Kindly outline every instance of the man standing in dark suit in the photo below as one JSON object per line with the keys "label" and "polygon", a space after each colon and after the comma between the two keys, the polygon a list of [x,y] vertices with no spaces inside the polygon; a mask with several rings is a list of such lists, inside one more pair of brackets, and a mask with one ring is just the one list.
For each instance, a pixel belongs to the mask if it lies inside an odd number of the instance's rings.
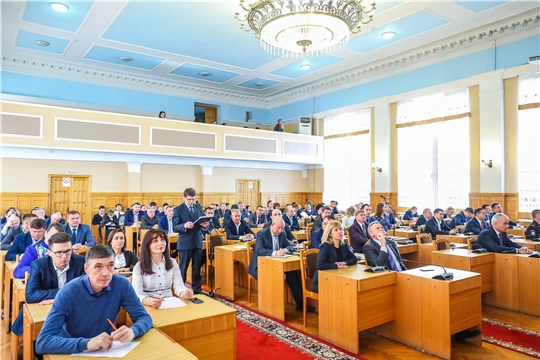
{"label": "man standing in dark suit", "polygon": [[452,229],[446,225],[443,220],[444,212],[441,208],[436,208],[434,211],[434,216],[428,220],[424,229],[424,233],[431,234],[433,240],[435,240],[437,235],[455,235],[458,231],[456,228]]}
{"label": "man standing in dark suit", "polygon": [[266,222],[266,218],[263,213],[263,208],[261,205],[257,206],[256,211],[251,214],[249,223],[249,227],[252,228],[262,228]]}
{"label": "man standing in dark suit", "polygon": [[381,224],[375,221],[370,224],[368,228],[369,235],[372,239],[367,242],[364,246],[363,249],[366,260],[370,266],[385,266],[389,269],[395,271],[402,271],[407,270],[400,255],[398,248],[395,242],[387,238],[388,236]]}
{"label": "man standing in dark suit", "polygon": [[224,226],[226,234],[228,240],[251,240],[255,237],[253,232],[251,229],[241,217],[240,209],[233,209],[231,212],[231,219]]}
{"label": "man standing in dark suit", "polygon": [[285,213],[282,217],[285,223],[285,224],[289,225],[291,230],[295,231],[300,229],[300,226],[297,218],[295,214],[294,215],[294,210],[292,206],[288,204],[285,208]]}
{"label": "man standing in dark suit", "polygon": [[84,247],[92,247],[96,245],[95,240],[88,225],[82,224],[80,222],[80,215],[78,211],[70,211],[68,214],[68,224],[65,225],[66,233],[72,236],[73,250],[78,250]]}
{"label": "man standing in dark suit", "polygon": [[506,215],[497,213],[492,218],[492,226],[487,228],[480,233],[477,240],[477,245],[488,250],[489,252],[502,253],[510,253],[529,254],[533,252],[526,247],[523,247],[513,242],[507,237],[506,232],[509,227],[509,220]]}
{"label": "man standing in dark suit", "polygon": [[[51,236],[49,240],[48,256],[33,261],[30,266],[31,267],[30,276],[26,285],[26,303],[38,303],[41,305],[48,305],[52,304],[59,290],[68,282],[84,274],[84,269],[85,259],[83,256],[72,254],[71,236],[65,233],[58,233]],[[17,336],[23,333],[23,318],[21,312],[15,321],[12,326],[12,330]]]}
{"label": "man standing in dark suit", "polygon": [[184,203],[174,208],[173,221],[174,232],[179,233],[177,245],[177,249],[180,255],[180,268],[182,279],[187,282],[186,275],[187,269],[191,261],[193,261],[192,268],[192,288],[195,294],[202,294],[201,283],[201,276],[200,272],[201,264],[202,238],[201,231],[201,227],[204,228],[208,227],[208,222],[204,222],[196,225],[194,223],[198,218],[204,215],[202,210],[198,206],[194,206],[196,195],[196,191],[192,188],[186,188],[184,191]]}
{"label": "man standing in dark suit", "polygon": [[30,224],[30,228],[29,232],[22,234],[17,235],[14,240],[12,245],[9,249],[5,256],[5,261],[15,261],[17,256],[25,253],[27,247],[41,240],[45,232],[45,220],[37,218],[34,218]]}
{"label": "man standing in dark suit", "polygon": [[366,243],[371,239],[368,232],[368,226],[365,222],[366,219],[364,210],[360,209],[355,212],[355,220],[349,229],[349,234],[351,247],[354,249],[355,253],[363,253],[363,248]]}
{"label": "man standing in dark suit", "polygon": [[532,216],[533,220],[532,222],[526,230],[525,234],[527,239],[540,239],[540,209],[536,209],[532,211]]}
{"label": "man standing in dark suit", "polygon": [[486,213],[485,212],[482,208],[477,208],[474,212],[475,218],[468,221],[465,228],[465,232],[468,233],[472,233],[476,235],[479,235],[481,231],[482,231],[488,226],[485,222]]}

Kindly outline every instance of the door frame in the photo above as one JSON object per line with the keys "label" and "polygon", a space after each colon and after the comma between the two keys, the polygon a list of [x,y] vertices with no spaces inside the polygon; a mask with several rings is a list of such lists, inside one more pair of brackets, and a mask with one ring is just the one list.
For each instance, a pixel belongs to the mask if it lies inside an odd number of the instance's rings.
{"label": "door frame", "polygon": [[[75,175],[65,174],[48,174],[48,203],[49,209],[47,209],[49,215],[55,210],[51,209],[52,206],[52,177],[64,177],[79,178],[83,178],[87,180],[87,185],[86,198],[85,200],[87,209],[87,213],[84,219],[81,217],[81,223],[84,224],[91,225],[91,219],[94,214],[91,214],[92,210],[90,200],[91,202],[91,195],[90,191],[92,187],[91,186],[91,175],[79,175],[73,174]],[[63,214],[66,218],[67,221],[67,214]]]}
{"label": "door frame", "polygon": [[243,200],[239,200],[238,197],[238,182],[241,181],[254,181],[258,182],[259,186],[259,190],[257,194],[257,204],[253,205],[254,204],[244,204],[247,205],[251,205],[252,207],[252,212],[255,205],[255,207],[259,204],[261,204],[261,180],[259,179],[254,179],[249,178],[245,179],[236,179],[236,200],[238,204],[238,201],[242,201],[246,202],[247,200],[248,199]]}

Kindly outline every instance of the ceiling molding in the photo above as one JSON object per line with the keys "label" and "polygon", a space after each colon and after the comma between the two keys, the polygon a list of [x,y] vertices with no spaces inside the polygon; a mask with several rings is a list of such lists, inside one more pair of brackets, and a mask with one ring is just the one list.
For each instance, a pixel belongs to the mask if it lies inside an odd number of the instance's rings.
{"label": "ceiling molding", "polygon": [[365,83],[472,53],[493,47],[496,40],[497,46],[538,34],[540,23],[540,15],[534,10],[494,24],[422,46],[348,71],[344,72],[271,96],[256,96],[211,89],[203,87],[122,74],[109,71],[101,71],[89,68],[69,66],[49,61],[45,62],[33,59],[25,59],[3,56],[2,61],[3,70],[80,82],[183,97],[201,101],[218,102],[269,109],[277,107]]}

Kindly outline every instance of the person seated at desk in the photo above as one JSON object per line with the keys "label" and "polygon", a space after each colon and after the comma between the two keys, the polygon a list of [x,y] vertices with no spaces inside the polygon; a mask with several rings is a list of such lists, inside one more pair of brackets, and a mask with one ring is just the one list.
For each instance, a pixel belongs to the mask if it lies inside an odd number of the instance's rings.
{"label": "person seated at desk", "polygon": [[285,224],[289,225],[289,226],[292,231],[299,230],[300,230],[300,226],[298,220],[298,219],[295,214],[292,205],[287,205],[285,208],[285,213],[282,218],[283,218]]}
{"label": "person seated at desk", "polygon": [[[252,258],[248,268],[248,273],[258,281],[258,256],[282,256],[294,252],[295,248],[286,238],[283,230],[285,225],[282,218],[274,217],[271,226],[259,231]],[[303,311],[303,299],[302,286],[300,278],[300,270],[285,272],[285,279],[290,289],[296,304],[296,311]],[[307,311],[311,312],[315,311],[315,308],[308,306]]]}
{"label": "person seated at desk", "polygon": [[231,212],[231,219],[225,225],[226,236],[228,240],[251,240],[255,237],[253,232],[249,226],[241,218],[241,214],[239,209],[233,209]]}
{"label": "person seated at desk", "polygon": [[532,216],[533,220],[526,230],[525,235],[526,235],[526,239],[535,240],[536,240],[540,239],[540,209],[536,209],[532,211]]}
{"label": "person seated at desk", "polygon": [[30,230],[30,224],[32,220],[38,217],[34,214],[29,213],[22,216],[22,224],[15,227],[12,227],[2,239],[1,250],[9,250],[13,243],[16,236],[22,234],[28,233]]}
{"label": "person seated at desk", "polygon": [[56,211],[52,213],[50,217],[45,220],[46,221],[46,225],[45,228],[48,229],[51,223],[58,223],[62,225],[65,225],[66,222],[65,221],[63,218],[62,212],[58,211]]}
{"label": "person seated at desk", "polygon": [[44,239],[38,242],[27,247],[25,252],[13,272],[14,278],[24,279],[26,272],[30,272],[30,266],[32,262],[40,258],[48,255],[49,240],[51,236],[57,233],[65,233],[63,226],[57,223],[53,223],[48,229],[45,233]]}
{"label": "person seated at desk", "polygon": [[426,225],[428,220],[432,218],[432,213],[430,209],[428,208],[427,208],[423,210],[423,214],[419,216],[415,226],[417,227],[419,226]]}
{"label": "person seated at desk", "polygon": [[322,238],[322,243],[320,247],[320,251],[317,257],[316,270],[312,280],[313,288],[314,293],[318,293],[318,276],[319,270],[325,270],[346,268],[357,263],[357,257],[350,251],[348,246],[344,240],[342,225],[337,221],[332,221],[327,225]]}
{"label": "person seated at desk", "polygon": [[331,207],[325,205],[320,208],[320,212],[318,216],[314,219],[312,228],[312,232],[313,232],[321,227],[323,221],[326,216],[331,215],[331,211],[332,211]]}
{"label": "person seated at desk", "polygon": [[[111,347],[113,341],[128,342],[143,335],[152,327],[152,320],[139,300],[129,280],[124,277],[113,274],[114,266],[114,252],[110,246],[100,244],[91,248],[86,254],[86,262],[84,266],[86,274],[67,283],[57,294],[36,342],[36,354],[68,354],[79,353],[86,350],[106,349]],[[112,328],[107,319],[115,323],[120,308],[124,308],[134,324],[130,327],[122,326],[111,332]]]}
{"label": "person seated at desk", "polygon": [[18,255],[22,255],[26,250],[27,247],[38,242],[42,239],[45,232],[45,222],[43,219],[35,218],[30,222],[30,231],[26,233],[17,235],[11,246],[7,252],[5,256],[5,261],[15,261]]}
{"label": "person seated at desk", "polygon": [[333,215],[329,215],[324,218],[324,219],[321,227],[314,231],[313,231],[311,235],[309,248],[316,249],[320,248],[320,246],[322,242],[322,237],[327,225],[331,222],[335,221],[335,217]]}
{"label": "person seated at desk", "polygon": [[241,215],[241,218],[242,220],[249,219],[250,214],[249,213],[247,209],[245,207],[244,202],[240,201],[237,205]]}
{"label": "person seated at desk", "polygon": [[13,207],[9,207],[3,215],[2,213],[2,217],[0,219],[0,227],[4,226],[8,221],[10,216],[14,214],[18,216],[19,216],[18,210],[17,209]]}
{"label": "person seated at desk", "polygon": [[113,209],[111,208],[104,216],[102,221],[100,224],[100,233],[102,232],[101,228],[105,228],[105,238],[108,238],[110,233],[120,227],[118,219],[114,213]]}
{"label": "person seated at desk", "polygon": [[344,229],[353,225],[355,220],[355,209],[353,206],[349,206],[346,211],[346,215],[342,217],[342,225]]}
{"label": "person seated at desk", "polygon": [[206,229],[205,229],[204,228],[200,230],[203,231],[203,235],[205,232],[204,230],[206,230],[210,231],[214,229],[218,229],[221,227],[218,219],[214,217],[214,210],[211,206],[206,208],[205,207],[204,212],[205,216],[210,216],[213,218],[212,219],[208,221],[209,225]]}
{"label": "person seated at desk", "polygon": [[136,202],[132,206],[131,210],[126,211],[124,215],[124,226],[131,226],[142,220],[141,219],[144,214],[145,213],[141,213],[141,207],[140,203]]}
{"label": "person seated at desk", "polygon": [[0,240],[3,243],[3,239],[8,236],[8,234],[15,232],[15,235],[11,236],[8,244],[6,240],[6,245],[5,247],[2,243],[1,248],[3,250],[8,250],[11,245],[11,243],[16,235],[23,233],[23,230],[20,225],[21,221],[17,214],[11,214],[7,219],[0,232]]}
{"label": "person seated at desk", "polygon": [[[285,224],[284,229],[285,235],[288,241],[292,243],[293,245],[297,243],[297,241],[294,235],[290,229],[289,225]],[[273,209],[272,212],[271,220],[270,221],[265,223],[263,227],[263,229],[270,227],[272,223],[272,220],[276,218],[282,218],[282,214],[281,210],[277,209]]]}
{"label": "person seated at desk", "polygon": [[385,266],[389,269],[395,271],[402,271],[407,270],[400,255],[398,248],[395,242],[389,239],[387,239],[388,235],[379,222],[374,222],[369,225],[368,230],[371,239],[363,247],[365,257],[369,266]]}
{"label": "person seated at desk", "polygon": [[443,219],[452,219],[454,217],[455,209],[454,207],[450,206],[444,211]]}
{"label": "person seated at desk", "polygon": [[88,225],[82,224],[80,222],[80,213],[77,211],[70,211],[68,214],[68,222],[65,226],[66,233],[70,234],[72,237],[73,249],[78,250],[84,247],[91,247],[96,244],[95,240]]}
{"label": "person seated at desk", "polygon": [[263,228],[265,223],[266,223],[266,218],[264,215],[263,211],[263,207],[260,205],[257,207],[255,212],[251,214],[249,223],[249,227],[252,228]]}
{"label": "person seated at desk", "polygon": [[165,232],[161,229],[150,229],[145,235],[142,242],[140,260],[134,267],[132,283],[136,294],[142,304],[156,308],[160,307],[163,301],[173,296],[172,288],[176,295],[184,299],[190,299],[193,295],[192,290],[186,287],[184,283],[177,263],[171,258],[169,250],[168,238]]}
{"label": "person seated at desk", "polygon": [[467,207],[466,209],[460,212],[454,217],[452,219],[450,222],[449,227],[452,229],[456,227],[456,226],[465,225],[471,220],[471,216],[473,215],[474,211],[471,207]]}
{"label": "person seated at desk", "polygon": [[481,206],[483,207],[482,208],[486,214],[485,222],[488,226],[490,225],[490,221],[492,210],[491,206],[489,204],[485,204]]}
{"label": "person seated at desk", "polygon": [[476,235],[479,235],[481,231],[482,231],[488,226],[485,222],[486,213],[485,212],[482,208],[478,208],[474,210],[474,212],[475,217],[469,221],[468,221],[465,227],[465,233],[472,233]]}
{"label": "person seated at desk", "polygon": [[330,204],[331,210],[331,214],[329,215],[339,215],[340,213],[340,212],[337,207],[338,203],[336,200],[331,200]]}
{"label": "person seated at desk", "polygon": [[141,229],[150,229],[155,227],[159,225],[158,224],[159,219],[155,214],[155,207],[151,206],[149,206],[145,215],[142,216],[141,223]]}
{"label": "person seated at desk", "polygon": [[[50,237],[48,250],[49,256],[43,257],[34,261],[30,265],[30,275],[27,282],[25,291],[26,295],[25,297],[26,303],[38,303],[41,305],[48,305],[52,304],[58,292],[65,284],[78,277],[84,275],[84,269],[85,259],[83,256],[72,254],[71,236],[65,233],[62,228],[62,232],[55,234]],[[20,336],[23,332],[23,312],[20,312],[11,329],[15,335]]]}
{"label": "person seated at desk", "polygon": [[414,206],[407,210],[404,215],[403,220],[412,220],[419,217],[418,211],[416,206]]}
{"label": "person seated at desk", "polygon": [[497,213],[491,218],[492,226],[487,228],[480,233],[477,240],[477,245],[478,245],[490,252],[501,253],[508,253],[529,254],[533,252],[526,247],[517,244],[508,239],[506,232],[509,227],[509,219],[505,214]]}
{"label": "person seated at desk", "polygon": [[174,208],[171,206],[165,206],[164,209],[164,216],[159,217],[158,226],[159,229],[163,229],[166,233],[171,234],[169,233],[174,233],[173,226],[173,221],[172,223]]}
{"label": "person seated at desk", "polygon": [[104,215],[105,217],[106,210],[105,206],[101,205],[98,210],[98,214],[97,212],[93,217],[91,224],[94,225],[100,225],[103,220]]}
{"label": "person seated at desk", "polygon": [[125,249],[125,238],[124,234],[121,230],[117,229],[112,231],[109,235],[107,240],[107,244],[113,249],[115,255],[114,262],[114,273],[117,274],[122,273],[131,272],[133,268],[138,262],[138,258],[130,251]]}
{"label": "person seated at desk", "polygon": [[388,221],[385,216],[385,210],[386,204],[382,202],[377,204],[376,212],[375,213],[370,219],[370,223],[375,222],[375,221],[380,223],[383,227],[385,231],[391,230],[392,226]]}
{"label": "person seated at desk", "polygon": [[315,211],[314,211],[309,203],[305,205],[304,213],[308,216],[312,216],[315,215]]}
{"label": "person seated at desk", "polygon": [[438,208],[434,210],[434,216],[428,220],[425,227],[423,232],[431,235],[434,241],[438,235],[453,235],[457,233],[459,229],[452,229],[443,221],[443,217],[444,213],[442,209]]}
{"label": "person seated at desk", "polygon": [[[500,203],[494,203],[490,206],[492,207],[492,211],[490,221],[492,221],[493,217],[497,214],[502,214],[503,212],[502,205],[501,207]],[[511,220],[508,221],[509,228],[520,228],[522,225],[523,227],[523,222],[515,222]]]}
{"label": "person seated at desk", "polygon": [[349,229],[349,234],[351,247],[354,249],[355,253],[363,253],[363,247],[370,239],[368,232],[368,226],[365,222],[366,218],[364,210],[360,209],[355,212],[355,220]]}

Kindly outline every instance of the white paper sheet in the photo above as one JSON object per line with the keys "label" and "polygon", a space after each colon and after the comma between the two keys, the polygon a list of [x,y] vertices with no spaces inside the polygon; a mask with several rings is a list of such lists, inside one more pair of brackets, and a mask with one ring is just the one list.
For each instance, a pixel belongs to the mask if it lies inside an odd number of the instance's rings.
{"label": "white paper sheet", "polygon": [[246,249],[246,246],[233,246],[233,248],[238,249]]}
{"label": "white paper sheet", "polygon": [[162,310],[166,309],[175,308],[186,306],[186,304],[181,300],[175,297],[168,297],[163,300],[161,305],[158,309]]}
{"label": "white paper sheet", "polygon": [[112,347],[109,349],[89,351],[89,350],[76,354],[72,354],[72,356],[97,357],[102,357],[121,358],[125,357],[129,352],[139,345],[139,342],[132,342],[122,343],[118,341],[114,341]]}
{"label": "white paper sheet", "polygon": [[291,256],[293,255],[286,255],[280,256],[276,255],[274,256],[268,256],[266,257],[281,258],[286,258]]}

